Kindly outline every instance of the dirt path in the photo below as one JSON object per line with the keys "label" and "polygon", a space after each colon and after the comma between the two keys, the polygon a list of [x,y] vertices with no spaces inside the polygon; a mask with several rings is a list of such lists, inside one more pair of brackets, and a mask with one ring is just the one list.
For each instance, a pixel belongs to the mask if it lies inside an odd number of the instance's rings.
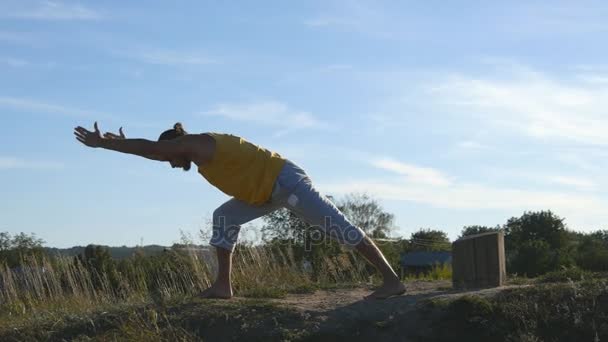
{"label": "dirt path", "polygon": [[312,294],[292,294],[283,299],[272,299],[269,301],[291,309],[295,309],[300,311],[317,312],[325,312],[351,306],[358,304],[370,308],[377,308],[388,307],[392,309],[398,307],[402,308],[413,305],[424,299],[441,298],[457,298],[466,295],[491,296],[503,290],[522,287],[526,285],[512,285],[495,288],[482,289],[478,290],[453,290],[450,281],[416,281],[407,283],[407,292],[403,295],[391,298],[387,300],[364,300],[364,297],[370,293],[370,290],[365,288],[344,289],[317,291]]}
{"label": "dirt path", "polygon": [[[515,285],[486,289],[465,291],[452,289],[450,281],[440,281],[428,282],[419,281],[407,283],[408,291],[404,295],[391,298],[387,300],[365,300],[364,297],[370,293],[369,289],[362,288],[348,289],[324,290],[309,294],[290,295],[283,299],[273,299],[267,300],[280,307],[295,313],[300,317],[299,326],[310,332],[314,332],[314,340],[340,340],[347,337],[351,340],[358,340],[365,341],[379,338],[384,341],[403,341],[423,339],[431,333],[430,317],[422,314],[420,308],[422,303],[429,299],[454,299],[467,295],[473,295],[485,297],[494,295],[501,291],[523,287],[522,285]],[[284,322],[288,326],[293,327],[292,322]],[[236,298],[237,301],[246,299]]]}

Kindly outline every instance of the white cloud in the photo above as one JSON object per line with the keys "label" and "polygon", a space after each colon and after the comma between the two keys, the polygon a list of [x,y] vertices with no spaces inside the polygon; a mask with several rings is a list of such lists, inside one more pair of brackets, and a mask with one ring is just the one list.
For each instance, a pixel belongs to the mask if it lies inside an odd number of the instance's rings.
{"label": "white cloud", "polygon": [[402,182],[389,182],[377,180],[354,180],[340,183],[324,184],[323,188],[328,192],[343,194],[353,192],[367,192],[384,199],[413,201],[442,208],[463,209],[509,209],[528,210],[548,208],[558,208],[570,210],[577,209],[587,211],[602,212],[606,203],[600,199],[592,196],[585,196],[567,193],[500,188],[470,183],[464,183],[454,184],[447,187],[416,183],[408,181]]}
{"label": "white cloud", "polygon": [[[519,6],[510,6],[503,17],[497,19],[503,30],[512,33],[522,33],[527,36],[534,35],[547,35],[563,37],[566,34],[587,34],[608,31],[608,25],[605,19],[608,14],[608,7],[604,1],[587,1],[583,4],[571,1],[551,1],[550,3],[538,2],[525,2]],[[513,25],[516,19],[518,24]]]}
{"label": "white cloud", "polygon": [[389,182],[378,180],[368,179],[366,180],[354,180],[328,184],[320,183],[319,188],[328,193],[341,195],[356,192],[370,193],[377,198],[387,200],[411,201],[432,206],[438,208],[461,210],[502,210],[507,212],[518,213],[525,211],[552,210],[558,214],[566,217],[577,226],[573,228],[596,229],[607,222],[608,218],[605,211],[608,202],[604,199],[595,196],[564,192],[557,192],[526,190],[488,186],[479,184],[465,183],[453,184],[449,186],[439,186],[410,182]]}
{"label": "white cloud", "polygon": [[4,31],[0,31],[0,41],[12,43],[32,43],[33,40],[32,37],[26,34],[18,32]]}
{"label": "white cloud", "polygon": [[61,169],[65,166],[63,164],[58,162],[42,161],[32,161],[11,157],[4,157],[0,156],[0,170],[17,169],[42,169],[46,170],[51,169]]}
{"label": "white cloud", "polygon": [[370,161],[374,167],[394,172],[404,176],[409,182],[418,184],[420,183],[441,186],[449,185],[451,182],[448,178],[439,171],[431,168],[426,168],[400,162],[390,158],[381,158]]}
{"label": "white cloud", "polygon": [[347,32],[354,32],[379,38],[392,38],[406,33],[402,26],[407,21],[396,18],[391,18],[390,12],[372,2],[357,0],[351,0],[347,1],[333,1],[337,6],[332,9],[327,9],[314,16],[303,21],[305,25],[312,28],[331,28]]}
{"label": "white cloud", "polygon": [[492,148],[486,145],[480,143],[476,141],[468,140],[464,141],[462,141],[457,144],[457,147],[468,150],[487,150],[492,149]]}
{"label": "white cloud", "polygon": [[[27,98],[6,97],[0,96],[0,108],[4,108],[19,112],[23,112],[35,115],[47,115],[76,118],[81,119],[85,119],[84,125],[92,125],[94,120],[102,121],[100,124],[102,131],[107,128],[107,124],[114,124],[116,128],[122,126],[136,127],[150,129],[148,128],[162,129],[166,123],[134,120],[130,116],[109,114],[104,112],[94,111],[66,106],[53,104]],[[4,116],[13,114],[4,110],[0,112],[0,116]]]}
{"label": "white cloud", "polygon": [[22,59],[15,58],[9,57],[0,57],[0,64],[2,64],[6,65],[10,67],[18,68],[23,67],[30,65],[30,63],[29,62]]}
{"label": "white cloud", "polygon": [[586,179],[578,177],[564,176],[555,176],[549,178],[549,181],[557,184],[574,187],[580,190],[595,190],[597,186],[592,180]]}
{"label": "white cloud", "polygon": [[208,111],[201,113],[202,115],[211,116],[218,116],[237,121],[249,122],[266,125],[279,127],[283,127],[290,130],[294,129],[313,128],[325,128],[328,126],[316,118],[311,114],[307,112],[295,110],[283,103],[274,101],[267,101],[265,102],[257,102],[245,104],[220,104]]}
{"label": "white cloud", "polygon": [[578,143],[597,145],[608,145],[608,137],[605,133],[608,129],[608,84],[593,84],[572,80],[556,80],[534,70],[524,71],[516,68],[513,76],[504,78],[492,77],[477,77],[465,75],[454,75],[438,82],[431,87],[429,96],[434,96],[439,104],[444,105],[452,111],[457,110],[464,113],[471,114],[478,120],[513,129],[532,137],[544,139],[556,139]]}
{"label": "white cloud", "polygon": [[198,66],[218,63],[217,61],[199,52],[185,52],[165,50],[160,50],[144,50],[137,52],[130,53],[129,56],[145,63],[170,66]]}
{"label": "white cloud", "polygon": [[[468,16],[444,14],[433,12],[430,7],[423,6],[411,11],[404,10],[399,2],[359,0],[331,0],[323,2],[323,8],[315,15],[304,20],[304,25],[315,29],[327,28],[339,31],[355,33],[382,39],[419,39],[423,37],[437,41],[448,39],[455,36],[468,39],[478,39],[480,33],[475,31],[476,27],[483,27],[496,40],[509,39],[554,38],[563,39],[578,35],[604,33],[608,31],[608,24],[605,19],[608,14],[608,7],[605,1],[597,0],[585,1],[584,5],[568,0],[557,0],[549,2],[495,3],[491,5],[478,7],[468,12]],[[456,26],[456,30],[445,29]]]}
{"label": "white cloud", "polygon": [[62,2],[52,1],[20,1],[17,6],[7,6],[10,8],[4,8],[3,12],[0,16],[4,17],[39,20],[98,20],[104,18],[99,12],[79,4],[70,4]]}
{"label": "white cloud", "polygon": [[[372,166],[406,176],[392,179],[380,178],[346,179],[331,183],[320,183],[319,187],[325,192],[337,195],[359,192],[369,193],[380,199],[388,200],[409,201],[434,207],[453,210],[501,210],[506,212],[519,213],[523,211],[552,210],[559,214],[567,217],[577,228],[596,229],[607,222],[608,218],[605,209],[608,204],[607,199],[589,191],[597,190],[599,185],[588,179],[578,176],[547,176],[533,180],[543,188],[543,184],[556,184],[560,186],[548,191],[531,188],[528,184],[525,188],[516,185],[507,187],[485,184],[473,181],[462,181],[445,174],[442,171],[403,163],[389,158],[365,161]],[[534,175],[523,174],[522,177],[534,177]]]}
{"label": "white cloud", "polygon": [[332,72],[343,71],[352,70],[353,66],[349,64],[343,64],[337,63],[339,64],[331,64],[324,66],[320,67],[318,70],[321,72]]}
{"label": "white cloud", "polygon": [[0,97],[0,107],[10,108],[18,110],[62,115],[78,117],[89,117],[96,113],[90,111],[45,103],[29,99],[9,97]]}

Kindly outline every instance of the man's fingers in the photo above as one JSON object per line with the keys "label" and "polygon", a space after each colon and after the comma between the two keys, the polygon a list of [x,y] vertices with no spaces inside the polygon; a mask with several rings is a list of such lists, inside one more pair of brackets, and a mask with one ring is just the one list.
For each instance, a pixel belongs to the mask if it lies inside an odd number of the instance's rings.
{"label": "man's fingers", "polygon": [[119,131],[120,137],[124,139],[125,138],[126,138],[125,134],[124,134],[122,126],[121,128],[120,126]]}
{"label": "man's fingers", "polygon": [[85,139],[86,137],[86,135],[79,132],[74,132],[74,135],[78,138],[80,138]]}
{"label": "man's fingers", "polygon": [[100,134],[100,130],[99,130],[97,121],[95,121],[94,125],[95,133]]}
{"label": "man's fingers", "polygon": [[79,132],[83,134],[90,133],[89,131],[84,128],[79,126],[80,127],[76,127],[75,130],[75,131]]}

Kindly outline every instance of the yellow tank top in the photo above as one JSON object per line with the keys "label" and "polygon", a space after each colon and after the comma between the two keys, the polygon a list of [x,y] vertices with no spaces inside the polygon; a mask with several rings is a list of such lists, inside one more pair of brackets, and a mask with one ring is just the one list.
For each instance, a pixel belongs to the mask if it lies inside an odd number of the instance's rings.
{"label": "yellow tank top", "polygon": [[279,154],[253,144],[240,137],[228,134],[212,133],[205,133],[215,139],[216,147],[212,160],[208,163],[198,167],[198,172],[211,183],[227,195],[254,205],[260,205],[269,200],[275,182],[285,162]]}

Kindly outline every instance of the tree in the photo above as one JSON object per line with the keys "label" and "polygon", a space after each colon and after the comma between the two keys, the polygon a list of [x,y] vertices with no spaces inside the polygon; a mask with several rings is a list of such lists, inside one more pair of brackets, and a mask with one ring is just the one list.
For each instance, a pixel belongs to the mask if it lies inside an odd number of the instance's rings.
{"label": "tree", "polygon": [[338,202],[338,207],[350,221],[354,225],[362,229],[367,234],[375,238],[386,238],[393,228],[394,222],[394,215],[385,211],[377,201],[366,194],[353,193],[348,195],[342,200]]}
{"label": "tree", "polygon": [[485,233],[491,232],[495,232],[500,230],[502,229],[498,226],[494,227],[481,226],[477,225],[474,225],[470,226],[466,226],[462,228],[461,235],[460,234],[459,238]]}
{"label": "tree", "polygon": [[549,211],[542,211],[538,212],[526,212],[519,218],[510,218],[505,226],[505,241],[507,256],[507,267],[510,272],[534,276],[558,269],[562,266],[569,266],[573,264],[573,260],[568,242],[568,232],[562,218]]}
{"label": "tree", "polygon": [[603,230],[584,235],[581,237],[579,245],[577,246],[576,261],[577,265],[583,269],[594,271],[608,271],[608,230]]}
{"label": "tree", "polygon": [[426,229],[421,228],[420,230],[416,232],[411,234],[410,241],[413,250],[438,251],[447,251],[451,250],[451,244],[449,239],[446,233],[440,230]]}
{"label": "tree", "polygon": [[505,226],[505,231],[508,244],[508,248],[516,250],[523,242],[533,240],[541,240],[547,242],[550,248],[557,249],[564,247],[566,244],[567,232],[564,223],[564,219],[559,217],[550,211],[542,211],[538,212],[525,212],[520,218],[510,218]]}
{"label": "tree", "polygon": [[93,285],[96,289],[101,289],[107,286],[114,290],[118,290],[120,284],[115,261],[111,256],[107,247],[92,245],[88,245],[84,250],[83,254],[78,255],[75,259],[87,268],[91,274]]}
{"label": "tree", "polygon": [[552,255],[551,248],[547,242],[542,240],[527,240],[522,243],[517,252],[517,257],[511,262],[511,268],[515,270],[520,274],[524,274],[530,277],[534,277],[550,271],[554,269],[551,257]]}
{"label": "tree", "polygon": [[7,232],[0,232],[0,252],[3,252],[8,250],[11,246],[11,241],[10,234]]}
{"label": "tree", "polygon": [[594,232],[589,235],[592,239],[605,244],[608,246],[608,230],[599,230],[595,232]]}
{"label": "tree", "polygon": [[264,224],[261,230],[263,234],[263,239],[265,242],[276,241],[289,241],[296,244],[305,244],[306,236],[311,228],[308,224],[303,221],[296,215],[287,209],[282,208],[264,216],[263,218]]}
{"label": "tree", "polygon": [[36,236],[34,233],[28,234],[22,232],[16,235],[12,236],[7,232],[0,232],[0,263],[5,262],[10,268],[15,267],[20,265],[25,258],[35,258],[40,261],[45,254],[43,247],[44,241]]}

